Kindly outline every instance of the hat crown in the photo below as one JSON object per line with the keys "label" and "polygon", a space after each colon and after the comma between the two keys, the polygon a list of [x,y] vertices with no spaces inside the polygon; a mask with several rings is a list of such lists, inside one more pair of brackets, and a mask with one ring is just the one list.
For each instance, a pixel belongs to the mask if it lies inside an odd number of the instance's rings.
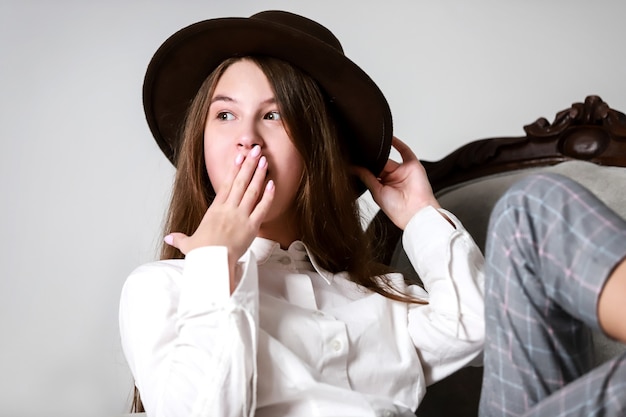
{"label": "hat crown", "polygon": [[256,13],[249,18],[254,19],[263,20],[275,24],[279,24],[313,37],[329,45],[343,54],[344,52],[339,40],[334,36],[332,32],[322,25],[312,20],[302,16],[284,11],[273,10]]}

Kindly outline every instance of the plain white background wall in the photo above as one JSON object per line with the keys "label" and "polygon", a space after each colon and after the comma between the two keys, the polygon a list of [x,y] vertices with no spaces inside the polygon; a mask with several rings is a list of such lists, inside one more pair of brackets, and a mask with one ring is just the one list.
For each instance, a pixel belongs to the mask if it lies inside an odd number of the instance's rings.
{"label": "plain white background wall", "polygon": [[625,56],[622,45],[626,37],[626,3],[616,0],[530,0],[358,1],[320,0],[312,2],[240,0],[236,2],[200,1],[56,1],[0,0],[0,271],[0,416],[107,416],[126,411],[132,383],[120,349],[117,326],[118,294],[125,278],[133,268],[156,257],[173,170],[153,141],[144,120],[141,101],[142,76],[152,54],[165,38],[185,25],[207,18],[226,16],[248,16],[263,9],[280,8],[304,14],[330,27],[342,42],[348,56],[365,69],[385,93],[393,109],[396,135],[409,142],[421,158],[433,161],[471,140],[485,137],[522,135],[522,126],[544,116],[552,121],[555,113],[592,94],[600,95],[613,108],[626,110]]}

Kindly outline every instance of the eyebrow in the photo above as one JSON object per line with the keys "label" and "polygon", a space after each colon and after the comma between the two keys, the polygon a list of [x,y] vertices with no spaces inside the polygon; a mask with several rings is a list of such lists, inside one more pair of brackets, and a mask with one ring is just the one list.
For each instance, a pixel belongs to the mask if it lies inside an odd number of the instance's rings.
{"label": "eyebrow", "polygon": [[[220,101],[237,103],[237,100],[231,97],[224,95],[215,95],[211,101],[211,104]],[[261,104],[273,104],[277,102],[278,101],[274,98],[276,97],[272,97],[262,101]]]}

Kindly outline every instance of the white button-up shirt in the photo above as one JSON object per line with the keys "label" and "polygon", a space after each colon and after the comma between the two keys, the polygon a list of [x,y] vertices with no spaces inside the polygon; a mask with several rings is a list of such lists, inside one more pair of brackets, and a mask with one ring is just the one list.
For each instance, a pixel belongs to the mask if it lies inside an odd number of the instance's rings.
{"label": "white button-up shirt", "polygon": [[415,285],[407,287],[401,274],[389,274],[395,288],[429,301],[426,305],[397,302],[365,289],[350,281],[345,273],[333,274],[320,268],[308,254],[304,243],[296,241],[285,251],[274,242],[258,237],[241,260],[242,279],[231,296],[226,247],[203,247],[191,251],[184,260],[161,261],[141,266],[130,275],[123,288],[120,307],[120,325],[123,349],[149,416],[343,416],[412,416],[428,386],[480,357],[484,335],[482,255],[471,238],[455,217],[448,213],[456,228],[430,206],[416,214],[408,224],[403,236],[404,248],[428,292]]}

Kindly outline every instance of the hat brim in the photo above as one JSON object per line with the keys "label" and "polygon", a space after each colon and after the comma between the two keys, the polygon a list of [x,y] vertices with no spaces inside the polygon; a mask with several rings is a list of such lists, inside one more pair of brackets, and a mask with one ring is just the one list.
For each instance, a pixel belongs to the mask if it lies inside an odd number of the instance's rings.
{"label": "hat brim", "polygon": [[164,42],[154,55],[148,67],[144,81],[143,92],[144,109],[149,127],[160,148],[173,164],[180,135],[180,131],[187,109],[206,77],[225,59],[236,56],[263,55],[274,57],[290,63],[308,74],[319,83],[344,126],[346,144],[350,153],[351,163],[367,168],[376,175],[381,172],[389,156],[392,136],[392,121],[390,109],[384,95],[370,77],[340,51],[313,36],[294,30],[288,26],[268,21],[249,18],[221,18],[202,21],[181,29]]}

